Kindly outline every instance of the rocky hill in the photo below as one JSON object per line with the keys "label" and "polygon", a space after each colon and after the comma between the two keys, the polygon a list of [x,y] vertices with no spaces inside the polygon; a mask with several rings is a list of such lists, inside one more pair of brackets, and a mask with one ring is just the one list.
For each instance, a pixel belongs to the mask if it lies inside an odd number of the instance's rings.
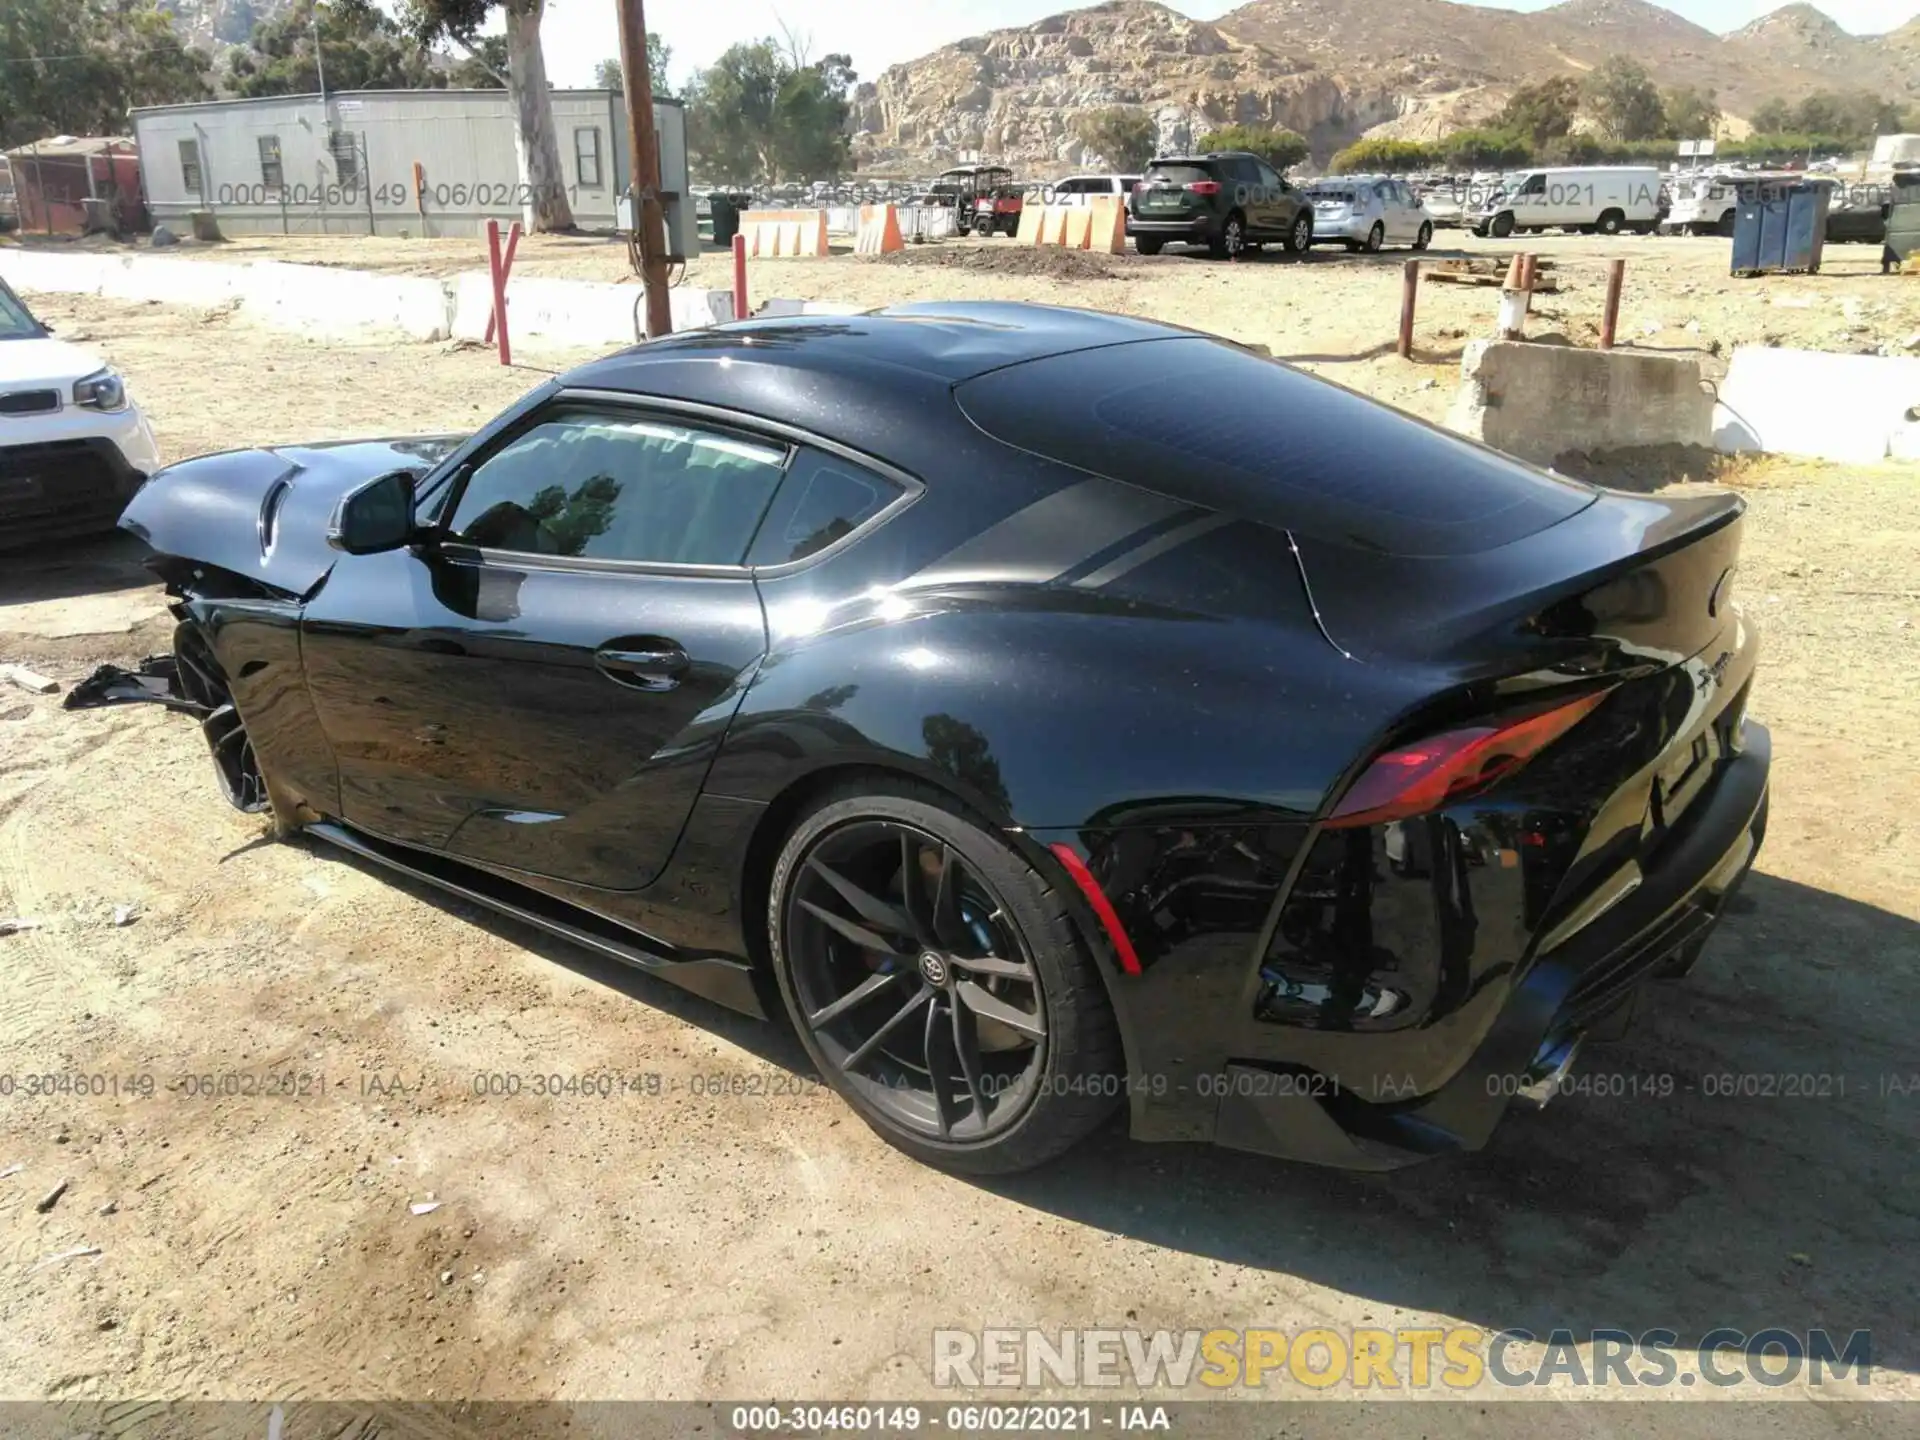
{"label": "rocky hill", "polygon": [[277,16],[291,6],[292,0],[160,0],[160,7],[173,15],[175,27],[188,42],[216,51],[231,45],[244,44],[257,24]]}
{"label": "rocky hill", "polygon": [[1529,14],[1439,0],[1252,0],[1213,23],[1198,22],[1152,0],[1111,0],[1027,25],[972,37],[885,72],[858,92],[854,122],[857,155],[866,166],[947,164],[973,151],[1039,172],[1083,164],[1074,122],[1087,110],[1113,105],[1144,107],[1158,122],[1162,147],[1173,148],[1222,122],[1275,123],[1305,134],[1322,155],[1368,132],[1428,139],[1494,114],[1517,85],[1557,75],[1582,75],[1615,53],[1635,56],[1662,86],[1713,88],[1733,118],[1776,96],[1793,100],[1815,89],[1838,88],[1920,100],[1920,17],[1887,37],[1854,37],[1811,6],[1794,4],[1723,38],[1645,0],[1572,0]]}

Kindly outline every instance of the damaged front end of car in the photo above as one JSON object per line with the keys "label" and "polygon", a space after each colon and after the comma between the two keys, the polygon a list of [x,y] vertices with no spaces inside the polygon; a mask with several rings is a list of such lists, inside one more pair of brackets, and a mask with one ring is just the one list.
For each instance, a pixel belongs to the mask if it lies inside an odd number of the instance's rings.
{"label": "damaged front end of car", "polygon": [[302,681],[299,626],[305,603],[325,582],[340,554],[327,543],[328,525],[341,498],[373,477],[400,469],[422,474],[459,446],[462,437],[445,436],[227,452],[187,461],[157,473],[128,505],[119,524],[150,546],[147,564],[165,584],[175,625],[173,654],[151,656],[135,670],[103,665],[67,698],[68,709],[127,703],[158,703],[196,717],[209,747],[223,795],[235,808],[250,815],[271,811],[285,830],[313,818],[308,797],[333,798],[338,782]]}

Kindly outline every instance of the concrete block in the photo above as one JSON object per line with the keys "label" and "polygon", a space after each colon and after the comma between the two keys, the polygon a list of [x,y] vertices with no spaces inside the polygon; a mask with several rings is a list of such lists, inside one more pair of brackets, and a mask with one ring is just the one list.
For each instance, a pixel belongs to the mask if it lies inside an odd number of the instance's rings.
{"label": "concrete block", "polygon": [[1714,415],[1713,444],[1724,452],[1763,451],[1852,463],[1873,463],[1887,459],[1896,447],[1912,443],[1896,433],[1909,426],[1909,412],[1920,406],[1920,358],[1837,354],[1755,346],[1735,349]]}
{"label": "concrete block", "polygon": [[99,294],[110,267],[116,264],[116,256],[81,254],[66,255],[9,246],[0,248],[0,276],[17,290],[29,292]]}
{"label": "concrete block", "polygon": [[1462,383],[1447,421],[1451,429],[1529,462],[1548,465],[1561,454],[1667,444],[1705,445],[1710,438],[1713,403],[1701,384],[1700,368],[1694,360],[1622,350],[1603,351],[1511,341],[1478,341],[1468,344],[1462,362]]}
{"label": "concrete block", "polygon": [[239,297],[252,318],[283,328],[318,334],[354,334],[392,330],[418,341],[443,340],[451,333],[450,287],[439,278],[383,275],[328,267],[262,262],[243,268],[237,283]]}
{"label": "concrete block", "polygon": [[[510,337],[517,348],[522,342],[538,347],[611,348],[635,343],[634,308],[643,294],[638,285],[525,277],[508,281]],[[483,341],[491,308],[491,280],[485,271],[471,271],[453,277],[452,335],[459,339]],[[676,331],[709,327],[732,320],[732,291],[679,287],[669,290],[670,317]]]}

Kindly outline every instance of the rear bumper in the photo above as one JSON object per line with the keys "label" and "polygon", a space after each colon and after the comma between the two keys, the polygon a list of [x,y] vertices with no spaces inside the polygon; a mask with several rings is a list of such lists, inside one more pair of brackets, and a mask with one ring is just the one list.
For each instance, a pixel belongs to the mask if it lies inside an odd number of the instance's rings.
{"label": "rear bumper", "polygon": [[1314,243],[1347,242],[1351,243],[1365,240],[1376,222],[1375,218],[1363,215],[1337,218],[1329,218],[1316,214],[1315,218]]}
{"label": "rear bumper", "polygon": [[1167,243],[1207,244],[1218,235],[1221,224],[1221,217],[1204,216],[1192,219],[1170,220],[1140,220],[1129,218],[1126,229],[1129,238],[1157,239]]}
{"label": "rear bumper", "polygon": [[1589,1027],[1613,1012],[1649,977],[1685,968],[1721,918],[1728,900],[1750,869],[1765,834],[1771,743],[1764,726],[1748,723],[1743,752],[1727,761],[1712,793],[1677,825],[1658,868],[1629,895],[1552,950],[1534,958],[1479,1045],[1447,1084],[1414,1100],[1373,1102],[1305,1077],[1229,1061],[1222,1067],[1213,1139],[1230,1148],[1348,1168],[1384,1171],[1453,1151],[1479,1149],[1487,1143],[1518,1091],[1541,1079]]}

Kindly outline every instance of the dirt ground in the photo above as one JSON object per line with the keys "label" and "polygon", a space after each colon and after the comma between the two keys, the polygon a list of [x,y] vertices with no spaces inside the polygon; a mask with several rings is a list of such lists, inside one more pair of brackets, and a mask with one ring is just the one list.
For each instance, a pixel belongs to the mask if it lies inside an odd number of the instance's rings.
{"label": "dirt ground", "polygon": [[[1873,1386],[1845,1396],[1919,1399],[1920,875],[1912,860],[1920,798],[1920,470],[1751,461],[1718,470],[1752,505],[1738,593],[1765,636],[1756,712],[1775,732],[1772,827],[1751,888],[1692,979],[1659,991],[1626,1041],[1587,1054],[1588,1069],[1678,1081],[1667,1100],[1574,1094],[1505,1125],[1488,1152],[1386,1177],[1360,1177],[1106,1134],[1042,1173],[985,1186],[922,1169],[879,1142],[827,1091],[718,1099],[734,1078],[809,1075],[796,1040],[504,921],[300,843],[277,843],[220,801],[193,725],[150,706],[66,713],[58,700],[0,686],[0,913],[40,922],[0,944],[0,1396],[19,1398],[927,1398],[935,1328],[1420,1325],[1677,1331],[1683,1349],[1717,1326],[1873,1331]],[[219,314],[40,296],[35,308],[122,368],[172,456],[263,440],[456,428],[476,422],[543,376],[449,347],[314,344]],[[97,663],[169,648],[168,623],[129,546],[108,541],[0,560],[0,654],[72,684]],[[1397,286],[1397,271],[1331,259],[1304,267],[1163,262],[1173,281],[1087,280],[1072,298],[1190,309],[1171,318],[1278,340],[1276,354],[1348,352],[1338,305],[1257,307],[1248,283],[1306,299],[1308,284]],[[649,1071],[682,1082],[675,1098],[477,1097],[476,1076]],[[1452,388],[1438,353],[1428,365],[1346,359],[1339,378],[1434,412]],[[1694,296],[1658,307],[1677,343],[1693,310],[1773,323],[1747,291],[1702,277]],[[1841,1076],[1828,1098],[1719,1098],[1712,1076]],[[1700,464],[1656,455],[1601,472],[1646,489]],[[294,1095],[220,1094],[221,1076],[316,1076]],[[1420,1434],[1475,1434],[1480,1404],[1420,1414]],[[27,1093],[38,1074],[79,1075],[105,1094]],[[1594,1412],[1556,1409],[1560,1434],[1620,1433]],[[1890,295],[1895,284],[1830,277],[1808,293]],[[975,275],[927,270],[926,293],[976,293]],[[1062,284],[1001,278],[993,293],[1056,299]],[[1898,1434],[1913,1412],[1889,1408],[1848,1432]],[[870,270],[875,291],[923,276],[908,264]],[[1740,1410],[1700,1433],[1750,1431]]]}

